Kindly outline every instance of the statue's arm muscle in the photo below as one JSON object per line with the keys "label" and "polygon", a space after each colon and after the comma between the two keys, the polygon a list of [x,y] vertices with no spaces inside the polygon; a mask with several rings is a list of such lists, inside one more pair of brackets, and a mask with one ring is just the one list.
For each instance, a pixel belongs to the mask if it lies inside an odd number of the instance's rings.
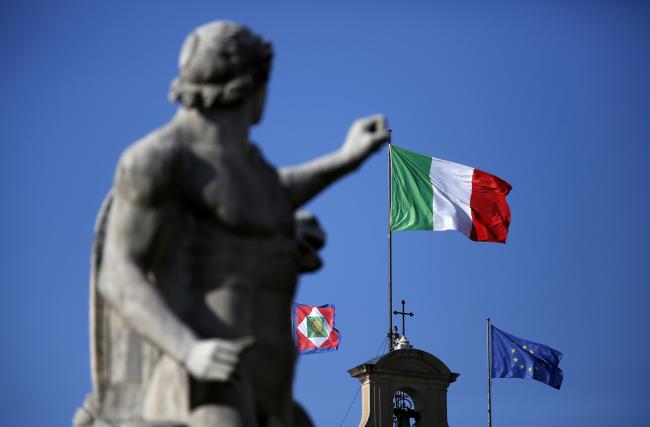
{"label": "statue's arm muscle", "polygon": [[157,245],[164,239],[164,225],[171,208],[167,206],[169,171],[164,156],[159,153],[140,153],[129,150],[122,156],[115,181],[115,197],[108,225],[104,265],[99,282],[99,290],[102,294],[135,330],[180,362],[185,362],[191,347],[197,340],[194,334],[169,308],[147,274],[147,266]]}

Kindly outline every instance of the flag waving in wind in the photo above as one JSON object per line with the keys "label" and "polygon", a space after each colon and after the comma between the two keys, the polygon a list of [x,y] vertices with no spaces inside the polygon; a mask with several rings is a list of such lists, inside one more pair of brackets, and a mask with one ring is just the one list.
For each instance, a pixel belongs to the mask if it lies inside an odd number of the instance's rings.
{"label": "flag waving in wind", "polygon": [[338,350],[340,339],[339,331],[334,328],[334,319],[335,309],[334,305],[329,305],[313,306],[298,304],[294,304],[294,318],[293,318],[295,338],[296,343],[299,354],[305,354],[325,352]]}
{"label": "flag waving in wind", "polygon": [[529,378],[545,383],[559,390],[563,380],[563,371],[558,367],[562,357],[562,353],[548,346],[514,336],[490,325],[491,341],[491,378]]}
{"label": "flag waving in wind", "polygon": [[391,230],[431,230],[435,231],[458,230],[474,241],[485,241],[505,243],[510,222],[510,210],[505,199],[512,187],[505,181],[495,176],[471,167],[422,155],[390,145],[392,179]]}

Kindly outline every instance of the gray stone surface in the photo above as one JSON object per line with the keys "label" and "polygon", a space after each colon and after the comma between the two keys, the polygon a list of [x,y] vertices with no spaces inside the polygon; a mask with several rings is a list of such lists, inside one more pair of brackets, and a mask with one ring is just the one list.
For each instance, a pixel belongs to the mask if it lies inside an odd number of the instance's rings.
{"label": "gray stone surface", "polygon": [[383,115],[359,119],[352,126],[340,149],[305,164],[276,170],[249,139],[249,128],[261,120],[272,56],[271,45],[242,26],[228,22],[214,22],[195,29],[184,42],[179,61],[180,75],[172,84],[169,97],[181,105],[170,122],[130,146],[120,158],[113,187],[100,211],[95,231],[91,278],[91,334],[93,391],[72,422],[77,426],[193,426],[310,426],[307,414],[293,402],[291,387],[296,356],[291,336],[290,309],[299,273],[320,268],[318,253],[325,237],[315,217],[298,209],[335,180],[356,169],[368,156],[384,144],[388,136]]}

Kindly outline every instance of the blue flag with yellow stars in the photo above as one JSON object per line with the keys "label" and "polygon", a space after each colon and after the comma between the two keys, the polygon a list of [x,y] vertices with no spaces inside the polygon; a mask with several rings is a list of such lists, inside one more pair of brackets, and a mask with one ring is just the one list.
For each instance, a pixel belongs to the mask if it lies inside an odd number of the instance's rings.
{"label": "blue flag with yellow stars", "polygon": [[548,346],[516,337],[491,325],[491,378],[521,378],[534,379],[547,384],[559,390],[563,380],[563,373],[559,366],[562,353]]}

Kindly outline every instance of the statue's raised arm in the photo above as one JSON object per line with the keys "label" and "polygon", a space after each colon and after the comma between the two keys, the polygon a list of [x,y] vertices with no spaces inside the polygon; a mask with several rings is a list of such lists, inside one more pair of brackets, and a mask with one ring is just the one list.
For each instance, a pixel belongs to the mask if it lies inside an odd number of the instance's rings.
{"label": "statue's raised arm", "polygon": [[327,186],[346,174],[357,169],[368,156],[379,149],[389,138],[386,119],[382,114],[359,119],[353,123],[349,130],[345,141],[339,150],[301,165],[283,168],[279,171],[281,180],[288,191],[292,202],[295,207],[300,207],[321,191]]}

